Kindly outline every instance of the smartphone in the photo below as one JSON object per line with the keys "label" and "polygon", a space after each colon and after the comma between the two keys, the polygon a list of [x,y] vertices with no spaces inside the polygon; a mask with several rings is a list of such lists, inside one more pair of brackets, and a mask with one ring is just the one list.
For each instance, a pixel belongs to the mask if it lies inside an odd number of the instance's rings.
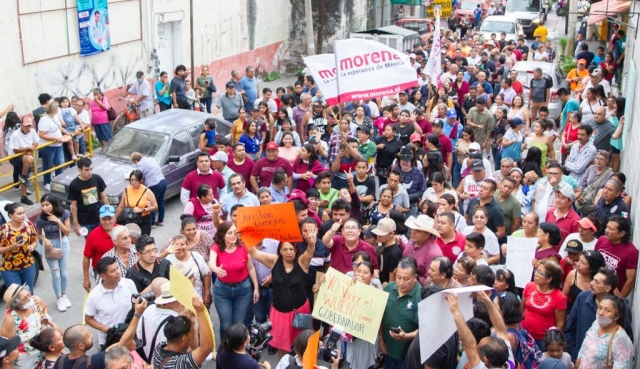
{"label": "smartphone", "polygon": [[390,330],[392,332],[398,334],[400,333],[400,327],[391,327]]}
{"label": "smartphone", "polygon": [[22,244],[24,242],[24,238],[23,235],[18,235],[15,240],[16,243],[18,244]]}

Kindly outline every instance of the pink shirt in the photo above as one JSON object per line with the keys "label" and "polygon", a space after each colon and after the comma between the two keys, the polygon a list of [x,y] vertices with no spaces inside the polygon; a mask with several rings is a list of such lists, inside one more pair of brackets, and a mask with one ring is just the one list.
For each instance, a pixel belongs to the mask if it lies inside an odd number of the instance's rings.
{"label": "pink shirt", "polygon": [[224,251],[219,251],[218,244],[214,244],[211,248],[217,255],[216,267],[221,267],[228,273],[225,277],[216,276],[224,283],[236,283],[244,281],[248,276],[247,261],[248,263],[248,254],[246,250],[243,246],[239,246],[231,253]]}
{"label": "pink shirt", "polygon": [[102,109],[93,99],[90,105],[92,116],[92,124],[104,124],[109,123],[108,114],[107,112],[110,107],[108,100],[104,95],[101,102],[107,109]]}

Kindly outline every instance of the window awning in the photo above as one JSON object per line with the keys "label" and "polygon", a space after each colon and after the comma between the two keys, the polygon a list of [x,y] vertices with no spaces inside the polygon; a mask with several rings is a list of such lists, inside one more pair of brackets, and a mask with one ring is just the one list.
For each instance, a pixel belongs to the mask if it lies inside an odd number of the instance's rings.
{"label": "window awning", "polygon": [[624,13],[629,11],[631,3],[631,1],[609,0],[603,0],[592,4],[589,11],[588,24],[590,26],[604,20],[608,17],[613,17],[619,14]]}

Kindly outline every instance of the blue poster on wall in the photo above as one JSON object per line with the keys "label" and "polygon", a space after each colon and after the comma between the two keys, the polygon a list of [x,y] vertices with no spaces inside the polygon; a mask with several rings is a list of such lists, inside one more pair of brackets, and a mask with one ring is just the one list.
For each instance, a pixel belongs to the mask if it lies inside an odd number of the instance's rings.
{"label": "blue poster on wall", "polygon": [[96,54],[110,49],[110,36],[108,6],[108,0],[77,0],[78,19],[79,29],[80,51],[81,56],[86,56]]}

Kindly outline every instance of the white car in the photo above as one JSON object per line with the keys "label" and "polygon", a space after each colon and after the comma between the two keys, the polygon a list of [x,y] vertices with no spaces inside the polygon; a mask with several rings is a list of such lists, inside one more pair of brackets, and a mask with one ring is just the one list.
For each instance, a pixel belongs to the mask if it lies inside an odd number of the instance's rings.
{"label": "white car", "polygon": [[559,119],[562,109],[562,102],[557,94],[557,90],[562,87],[567,87],[565,80],[564,74],[557,64],[555,63],[532,61],[520,61],[515,64],[513,70],[517,71],[518,75],[517,80],[523,84],[525,105],[528,103],[529,97],[529,90],[530,82],[533,77],[533,70],[537,67],[541,68],[545,78],[550,78],[553,83],[550,91],[551,95],[548,107],[549,109],[549,118],[555,120]]}
{"label": "white car", "polygon": [[496,34],[496,39],[499,39],[502,32],[506,33],[506,40],[517,40],[519,34],[523,34],[523,29],[519,22],[515,18],[502,15],[495,15],[493,16],[489,16],[485,18],[480,26],[480,32],[482,33],[485,40],[489,40],[491,35],[492,34]]}

